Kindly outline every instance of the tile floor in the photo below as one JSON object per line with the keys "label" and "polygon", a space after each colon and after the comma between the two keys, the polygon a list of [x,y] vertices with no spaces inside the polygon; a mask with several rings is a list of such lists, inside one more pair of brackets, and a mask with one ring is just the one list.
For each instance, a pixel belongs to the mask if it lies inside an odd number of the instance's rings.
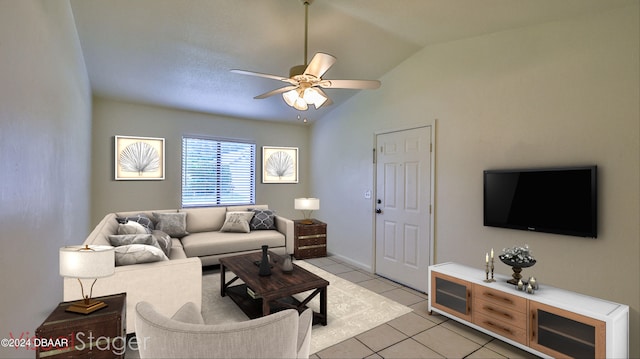
{"label": "tile floor", "polygon": [[306,260],[318,267],[412,308],[412,312],[314,354],[310,357],[315,359],[336,358],[537,358],[534,355],[442,316],[437,314],[430,315],[427,311],[427,295],[408,288],[379,276],[366,272],[342,262],[335,257],[327,257]]}

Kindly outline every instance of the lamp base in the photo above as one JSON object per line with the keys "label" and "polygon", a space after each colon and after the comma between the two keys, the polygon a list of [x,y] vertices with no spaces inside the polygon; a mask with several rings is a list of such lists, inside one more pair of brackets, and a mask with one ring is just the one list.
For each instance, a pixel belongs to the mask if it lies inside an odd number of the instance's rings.
{"label": "lamp base", "polygon": [[107,304],[103,302],[90,299],[85,299],[71,304],[70,306],[66,308],[66,311],[71,312],[83,314],[87,315],[102,308],[107,307]]}
{"label": "lamp base", "polygon": [[299,223],[307,225],[310,225],[314,223],[313,219],[302,219],[304,220],[299,220]]}

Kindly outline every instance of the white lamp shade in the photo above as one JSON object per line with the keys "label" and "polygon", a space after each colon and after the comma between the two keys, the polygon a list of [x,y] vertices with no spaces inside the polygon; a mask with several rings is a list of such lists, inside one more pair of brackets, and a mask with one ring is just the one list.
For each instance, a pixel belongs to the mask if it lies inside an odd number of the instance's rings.
{"label": "white lamp shade", "polygon": [[309,104],[313,104],[317,109],[325,103],[327,99],[321,92],[314,88],[307,88],[303,90],[301,89],[294,89],[286,92],[282,94],[283,98],[288,105],[302,111],[307,110]]}
{"label": "white lamp shade", "polygon": [[293,107],[295,102],[298,97],[299,99],[299,95],[296,89],[292,89],[294,90],[291,90],[282,94],[283,98],[288,105],[292,107]]}
{"label": "white lamp shade", "polygon": [[298,97],[295,101],[293,107],[298,110],[303,111],[307,110],[308,109],[308,105],[305,100],[301,97]]}
{"label": "white lamp shade", "polygon": [[305,101],[309,104],[314,104],[315,107],[318,108],[328,99],[320,93],[317,89],[313,88],[307,88],[304,92],[304,97]]}
{"label": "white lamp shade", "polygon": [[296,198],[294,201],[294,208],[297,210],[318,210],[319,208],[319,199],[317,198]]}
{"label": "white lamp shade", "polygon": [[115,270],[115,254],[114,247],[99,245],[93,246],[68,246],[60,248],[59,252],[60,270],[60,275],[64,277],[81,278],[97,278],[109,276],[113,274]]}

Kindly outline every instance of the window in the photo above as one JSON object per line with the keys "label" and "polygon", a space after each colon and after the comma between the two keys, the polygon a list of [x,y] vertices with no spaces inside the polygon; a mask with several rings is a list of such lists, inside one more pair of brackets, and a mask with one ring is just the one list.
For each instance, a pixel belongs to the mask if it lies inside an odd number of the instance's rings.
{"label": "window", "polygon": [[183,137],[182,152],[182,207],[255,204],[255,144],[243,142],[206,138]]}

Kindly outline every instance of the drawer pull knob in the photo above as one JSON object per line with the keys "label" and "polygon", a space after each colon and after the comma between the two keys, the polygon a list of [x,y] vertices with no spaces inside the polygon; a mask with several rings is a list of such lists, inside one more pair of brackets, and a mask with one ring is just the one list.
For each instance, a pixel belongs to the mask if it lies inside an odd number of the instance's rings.
{"label": "drawer pull knob", "polygon": [[509,303],[513,303],[513,302],[510,298],[499,296],[496,295],[490,292],[484,292],[483,294],[491,298],[503,301]]}
{"label": "drawer pull knob", "polygon": [[485,321],[484,323],[488,326],[498,329],[509,334],[513,335],[513,333],[510,329],[506,328],[505,328],[490,321]]}
{"label": "drawer pull knob", "polygon": [[483,309],[487,311],[488,312],[494,313],[505,317],[509,319],[513,319],[513,316],[509,313],[501,311],[489,306],[483,306]]}
{"label": "drawer pull knob", "polygon": [[299,250],[312,249],[317,248],[321,248],[326,247],[326,244],[317,244],[319,245],[314,245],[302,246],[298,247]]}

